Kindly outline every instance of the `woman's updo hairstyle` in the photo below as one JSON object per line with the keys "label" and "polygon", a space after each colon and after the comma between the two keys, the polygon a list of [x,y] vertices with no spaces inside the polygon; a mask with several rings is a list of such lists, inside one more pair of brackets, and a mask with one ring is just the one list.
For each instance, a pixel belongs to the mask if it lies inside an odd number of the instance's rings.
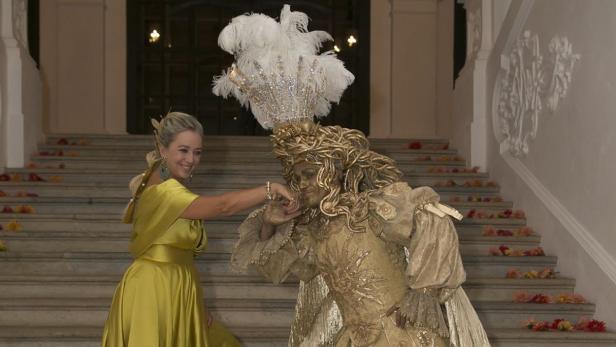
{"label": "woman's updo hairstyle", "polygon": [[197,132],[203,138],[203,128],[199,121],[194,117],[188,114],[180,112],[170,112],[158,122],[156,119],[151,119],[152,124],[154,131],[156,150],[149,153],[146,158],[149,166],[161,158],[160,153],[160,148],[163,147],[167,148],[175,139],[178,134],[184,131],[189,130]]}
{"label": "woman's updo hairstyle", "polygon": [[[194,117],[188,114],[180,112],[170,112],[158,122],[156,119],[151,119],[152,125],[154,129],[155,143],[156,149],[150,152],[146,156],[146,160],[150,169],[148,171],[152,171],[152,166],[161,160],[160,150],[161,146],[166,148],[174,141],[177,134],[187,130],[196,131],[203,139],[203,128],[199,121]],[[138,189],[144,178],[144,173],[133,177],[128,184],[134,199]]]}

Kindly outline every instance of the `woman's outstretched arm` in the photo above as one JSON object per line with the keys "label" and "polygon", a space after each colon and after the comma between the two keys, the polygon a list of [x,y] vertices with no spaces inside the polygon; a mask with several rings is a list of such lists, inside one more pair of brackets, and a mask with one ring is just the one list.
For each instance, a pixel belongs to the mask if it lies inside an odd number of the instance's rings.
{"label": "woman's outstretched arm", "polygon": [[[211,219],[223,216],[229,216],[233,215],[262,203],[267,199],[267,191],[266,186],[258,187],[231,192],[218,195],[208,196],[201,196],[193,201],[191,205],[182,213],[181,218],[192,219]],[[279,196],[284,200],[288,201],[286,212],[290,214],[296,213],[298,209],[297,200],[286,186],[276,183],[271,183],[271,193],[275,196]]]}

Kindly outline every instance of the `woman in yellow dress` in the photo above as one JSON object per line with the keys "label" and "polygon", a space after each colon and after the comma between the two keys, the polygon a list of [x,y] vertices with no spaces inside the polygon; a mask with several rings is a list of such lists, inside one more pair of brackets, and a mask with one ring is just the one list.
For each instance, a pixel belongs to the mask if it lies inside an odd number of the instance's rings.
{"label": "woman in yellow dress", "polygon": [[135,259],[125,273],[115,292],[103,334],[102,347],[148,347],[152,346],[169,347],[233,347],[241,344],[219,323],[212,320],[205,310],[199,277],[192,258],[206,248],[207,237],[200,220],[232,215],[277,196],[288,202],[288,219],[298,216],[295,200],[285,186],[276,183],[214,196],[199,196],[189,191],[182,183],[192,177],[192,173],[199,163],[201,157],[203,130],[201,125],[193,116],[173,111],[159,122],[154,121],[157,150],[148,154],[149,169],[131,181],[132,198],[125,211],[124,222],[134,224],[130,250]]}

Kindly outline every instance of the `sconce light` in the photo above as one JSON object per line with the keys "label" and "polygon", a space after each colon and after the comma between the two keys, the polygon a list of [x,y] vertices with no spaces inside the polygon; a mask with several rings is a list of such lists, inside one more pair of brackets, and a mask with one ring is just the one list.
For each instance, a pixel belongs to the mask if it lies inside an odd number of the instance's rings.
{"label": "sconce light", "polygon": [[351,47],[357,43],[357,39],[352,35],[350,35],[347,40],[348,46]]}
{"label": "sconce light", "polygon": [[150,32],[148,41],[151,43],[156,43],[159,39],[161,35],[159,33],[156,29],[153,29],[151,33]]}

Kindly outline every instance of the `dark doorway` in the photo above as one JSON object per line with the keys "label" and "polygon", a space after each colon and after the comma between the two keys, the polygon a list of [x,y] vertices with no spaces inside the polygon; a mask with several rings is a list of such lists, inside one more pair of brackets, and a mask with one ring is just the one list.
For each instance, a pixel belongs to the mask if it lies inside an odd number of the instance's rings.
{"label": "dark doorway", "polygon": [[[283,5],[288,2],[293,10],[306,12],[311,19],[308,30],[326,30],[337,40],[324,47],[324,51],[333,49],[335,44],[342,50],[337,54],[356,78],[354,84],[346,91],[339,105],[334,105],[330,116],[320,122],[324,124],[335,124],[368,132],[369,124],[369,24],[370,10],[369,1],[360,0],[280,1],[233,0],[132,0],[127,2],[128,58],[127,93],[128,133],[139,134],[151,133],[150,118],[158,117],[170,110],[185,112],[196,116],[203,124],[207,134],[218,135],[261,135],[265,134],[248,110],[241,108],[235,99],[224,100],[212,94],[211,89],[212,78],[231,64],[233,58],[217,46],[217,38],[220,31],[234,17],[243,13],[258,12],[277,18]],[[346,40],[352,34],[358,42],[350,48]]]}
{"label": "dark doorway", "polygon": [[454,13],[454,74],[453,78],[454,84],[466,62],[467,36],[467,22],[466,17],[467,15],[464,3],[462,3],[458,0],[452,0],[455,2]]}

